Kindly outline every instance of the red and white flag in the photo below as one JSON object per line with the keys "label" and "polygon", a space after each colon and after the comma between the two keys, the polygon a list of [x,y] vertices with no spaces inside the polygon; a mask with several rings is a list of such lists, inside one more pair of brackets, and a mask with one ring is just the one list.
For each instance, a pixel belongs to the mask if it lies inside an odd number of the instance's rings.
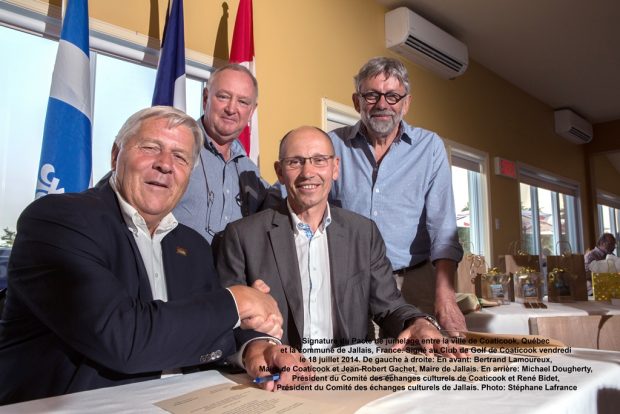
{"label": "red and white flag", "polygon": [[[231,47],[230,58],[230,63],[238,63],[244,65],[256,76],[253,34],[253,15],[252,0],[240,0],[237,12]],[[251,159],[258,164],[259,147],[258,134],[258,114],[256,109],[249,123],[240,135],[239,139]]]}

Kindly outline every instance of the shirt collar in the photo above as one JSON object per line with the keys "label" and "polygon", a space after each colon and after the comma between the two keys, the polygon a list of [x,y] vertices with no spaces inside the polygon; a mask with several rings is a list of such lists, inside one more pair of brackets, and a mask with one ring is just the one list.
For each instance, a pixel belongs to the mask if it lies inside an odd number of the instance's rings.
{"label": "shirt collar", "polygon": [[[131,205],[122,197],[117,188],[115,180],[116,174],[113,172],[109,180],[109,182],[116,196],[120,206],[123,218],[129,229],[135,234],[140,231],[151,237],[150,232],[144,219],[135,208]],[[155,230],[154,235],[158,235],[164,233],[166,234],[178,226],[178,222],[172,213],[170,212],[162,219]]]}
{"label": "shirt collar", "polygon": [[[351,132],[349,139],[353,140],[354,139],[362,140],[368,143],[371,143],[367,137],[368,135],[365,126],[360,119],[357,124],[352,127]],[[393,143],[398,143],[402,141],[407,143],[411,145],[412,141],[411,137],[407,134],[406,129],[406,124],[401,120],[399,127],[399,131]]]}
{"label": "shirt collar", "polygon": [[[297,236],[303,232],[308,236],[308,231],[311,237],[312,233],[309,225],[301,221],[297,215],[292,209],[289,202],[288,197],[286,201],[288,210],[293,222],[293,231],[295,236]],[[331,223],[332,219],[331,218],[330,207],[328,202],[322,221],[316,232],[324,233],[326,229]]]}
{"label": "shirt collar", "polygon": [[[204,126],[204,116],[199,119],[198,122],[203,133],[205,138],[205,148],[217,156],[221,156],[221,155],[214,145],[211,137],[208,135]],[[238,157],[247,157],[247,154],[243,146],[236,138],[231,145],[230,150],[230,158],[231,160]]]}

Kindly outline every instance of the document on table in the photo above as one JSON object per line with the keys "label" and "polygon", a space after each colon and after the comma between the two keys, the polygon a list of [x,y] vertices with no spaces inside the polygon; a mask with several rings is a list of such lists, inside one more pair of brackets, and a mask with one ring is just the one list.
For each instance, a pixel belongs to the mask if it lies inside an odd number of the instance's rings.
{"label": "document on table", "polygon": [[224,384],[201,389],[173,398],[156,402],[155,405],[173,414],[184,414],[206,412],[217,414],[233,414],[248,412],[255,414],[270,413],[305,414],[320,412],[340,412],[340,407],[314,400],[308,400],[292,396],[281,392],[275,393],[269,392],[246,385]]}

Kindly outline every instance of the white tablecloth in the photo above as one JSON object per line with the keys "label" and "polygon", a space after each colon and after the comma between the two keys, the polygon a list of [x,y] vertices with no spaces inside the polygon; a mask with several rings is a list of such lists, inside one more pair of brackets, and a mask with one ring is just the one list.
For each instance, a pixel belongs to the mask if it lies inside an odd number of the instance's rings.
{"label": "white tablecloth", "polygon": [[514,303],[488,308],[484,308],[480,311],[470,313],[466,315],[467,330],[481,332],[519,334],[525,335],[530,334],[529,325],[529,318],[536,317],[569,316],[592,315],[620,315],[620,306],[609,304],[611,303],[592,301],[582,301],[570,303],[555,303],[543,302],[547,305],[547,309],[536,309],[526,308],[520,303]]}
{"label": "white tablecloth", "polygon": [[[359,414],[422,413],[529,413],[553,414],[560,413],[615,413],[620,403],[620,352],[615,352],[579,349],[568,355],[557,355],[552,358],[556,366],[588,366],[593,368],[592,374],[581,374],[553,373],[560,376],[559,385],[578,385],[578,391],[538,391],[534,392],[500,391],[407,391],[391,394],[370,403],[358,410]],[[40,413],[44,412],[65,413],[155,413],[164,411],[153,405],[154,402],[173,397],[195,390],[229,381],[216,371],[207,371],[192,374],[104,389],[95,390],[0,407],[0,413]],[[508,385],[507,381],[499,381],[492,384]],[[350,393],[349,398],[355,398],[356,393]],[[303,392],[294,393],[303,397]]]}

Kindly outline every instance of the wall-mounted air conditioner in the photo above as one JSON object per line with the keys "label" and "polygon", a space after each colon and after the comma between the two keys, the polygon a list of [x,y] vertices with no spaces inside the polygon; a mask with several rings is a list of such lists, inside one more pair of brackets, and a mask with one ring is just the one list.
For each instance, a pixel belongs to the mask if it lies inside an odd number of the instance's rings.
{"label": "wall-mounted air conditioner", "polygon": [[420,65],[432,71],[441,77],[447,79],[452,79],[464,73],[468,65],[468,50],[465,44],[405,7],[400,7],[385,14],[385,26],[386,46],[392,50],[415,63]]}
{"label": "wall-mounted air conditioner", "polygon": [[590,142],[593,138],[593,129],[591,124],[586,120],[582,118],[570,109],[562,109],[554,111],[555,125],[555,131],[557,134],[570,141],[577,144],[584,144]]}

